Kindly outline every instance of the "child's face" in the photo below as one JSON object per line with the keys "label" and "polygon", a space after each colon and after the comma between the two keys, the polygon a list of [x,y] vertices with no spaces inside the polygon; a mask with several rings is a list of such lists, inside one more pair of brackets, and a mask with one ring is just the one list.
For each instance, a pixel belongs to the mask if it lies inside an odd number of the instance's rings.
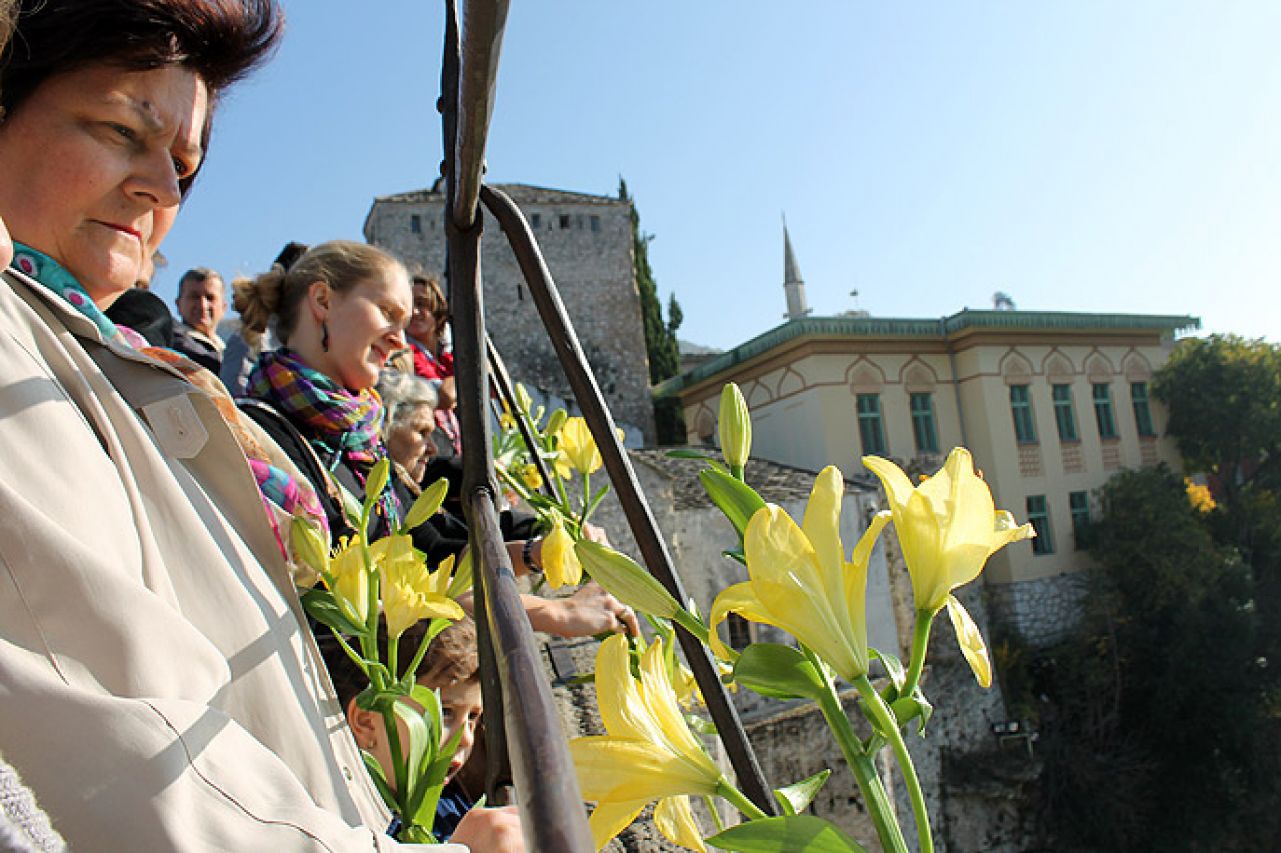
{"label": "child's face", "polygon": [[466,762],[473,748],[476,729],[483,709],[481,690],[478,678],[463,682],[459,682],[440,689],[442,708],[442,745],[448,742],[458,731],[462,732],[458,747],[451,761],[446,779],[450,780]]}
{"label": "child's face", "polygon": [[[439,688],[442,707],[442,729],[441,746],[445,745],[461,729],[462,733],[457,750],[452,758],[445,780],[450,781],[466,762],[473,747],[476,728],[483,709],[479,680],[475,678],[465,682],[459,682]],[[395,788],[394,766],[387,737],[382,732],[382,718],[378,717],[376,723],[380,736],[376,737],[369,751],[379,762],[390,785]],[[398,717],[396,721],[402,751],[408,752],[409,734],[405,723]],[[429,689],[438,688],[426,679],[419,678],[419,684]],[[421,710],[416,702],[407,698],[402,700]],[[355,708],[353,701],[350,708]]]}

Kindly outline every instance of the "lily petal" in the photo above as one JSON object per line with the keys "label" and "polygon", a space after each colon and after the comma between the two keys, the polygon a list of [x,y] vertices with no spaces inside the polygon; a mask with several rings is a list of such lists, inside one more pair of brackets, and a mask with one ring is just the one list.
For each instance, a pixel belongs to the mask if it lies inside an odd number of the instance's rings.
{"label": "lily petal", "polygon": [[661,799],[654,810],[654,823],[663,835],[675,843],[702,853],[706,853],[701,832],[695,822],[688,795]]}
{"label": "lily petal", "polygon": [[647,800],[620,802],[600,802],[590,816],[588,822],[596,849],[600,850],[612,839],[635,820],[647,804]]}
{"label": "lily petal", "polygon": [[980,686],[986,689],[992,685],[992,669],[985,642],[977,625],[964,607],[955,596],[949,595],[946,601],[947,609],[962,652],[975,675]]}

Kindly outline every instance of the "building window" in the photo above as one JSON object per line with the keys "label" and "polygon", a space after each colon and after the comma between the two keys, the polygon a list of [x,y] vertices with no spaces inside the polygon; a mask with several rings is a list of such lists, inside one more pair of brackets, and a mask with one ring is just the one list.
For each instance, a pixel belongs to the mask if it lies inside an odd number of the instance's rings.
{"label": "building window", "polygon": [[736,650],[744,649],[753,642],[751,623],[736,613],[731,613],[727,616],[726,623],[728,630],[729,646]]}
{"label": "building window", "polygon": [[422,219],[420,215],[416,214],[410,214],[410,231],[414,234],[422,234]]}
{"label": "building window", "polygon": [[568,230],[571,226],[571,216],[567,214],[561,214],[558,218],[560,230]]}
{"label": "building window", "polygon": [[1093,399],[1096,418],[1100,439],[1111,439],[1118,438],[1114,420],[1110,390],[1110,383],[1094,383],[1093,388]]}
{"label": "building window", "polygon": [[1079,440],[1076,420],[1074,411],[1071,387],[1069,384],[1053,384],[1052,389],[1054,409],[1058,435],[1061,441],[1074,442]]}
{"label": "building window", "polygon": [[857,407],[859,430],[864,454],[871,455],[885,455],[886,447],[878,394],[858,394],[857,399]]}
{"label": "building window", "polygon": [[1010,385],[1010,400],[1017,442],[1022,443],[1037,443],[1035,424],[1030,397],[1030,390],[1028,385]]}
{"label": "building window", "polygon": [[1029,522],[1033,525],[1036,535],[1032,540],[1032,552],[1037,555],[1050,554],[1054,552],[1053,540],[1045,495],[1029,495],[1026,500],[1027,515]]}
{"label": "building window", "polygon": [[932,394],[926,393],[912,393],[910,397],[910,406],[916,449],[918,453],[939,453],[939,447],[932,403]]}
{"label": "building window", "polygon": [[541,215],[538,213],[532,213],[530,216],[530,220],[531,228],[535,230],[541,227]]}
{"label": "building window", "polygon": [[1138,435],[1143,436],[1156,436],[1155,432],[1149,402],[1147,382],[1136,382],[1131,384],[1131,396]]}
{"label": "building window", "polygon": [[1074,491],[1069,494],[1069,499],[1075,549],[1083,548],[1083,533],[1091,522],[1088,491]]}
{"label": "building window", "polygon": [[590,230],[594,233],[599,233],[600,229],[600,217],[597,215],[590,215]]}

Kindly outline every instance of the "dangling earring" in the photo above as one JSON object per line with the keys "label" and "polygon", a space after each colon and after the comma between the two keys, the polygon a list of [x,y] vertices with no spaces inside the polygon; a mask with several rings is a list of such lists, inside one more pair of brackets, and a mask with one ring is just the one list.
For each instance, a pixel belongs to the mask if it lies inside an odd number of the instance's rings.
{"label": "dangling earring", "polygon": [[323,352],[328,352],[330,348],[329,339],[329,332],[326,321],[322,321],[322,339],[321,343]]}

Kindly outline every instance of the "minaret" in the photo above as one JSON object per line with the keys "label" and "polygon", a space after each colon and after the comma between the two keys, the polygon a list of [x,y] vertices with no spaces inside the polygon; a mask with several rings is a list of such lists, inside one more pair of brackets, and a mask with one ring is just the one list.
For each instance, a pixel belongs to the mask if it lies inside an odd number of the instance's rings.
{"label": "minaret", "polygon": [[785,265],[784,276],[784,284],[787,308],[786,319],[791,320],[803,318],[811,312],[806,303],[805,286],[798,267],[790,240],[790,236],[784,218]]}

